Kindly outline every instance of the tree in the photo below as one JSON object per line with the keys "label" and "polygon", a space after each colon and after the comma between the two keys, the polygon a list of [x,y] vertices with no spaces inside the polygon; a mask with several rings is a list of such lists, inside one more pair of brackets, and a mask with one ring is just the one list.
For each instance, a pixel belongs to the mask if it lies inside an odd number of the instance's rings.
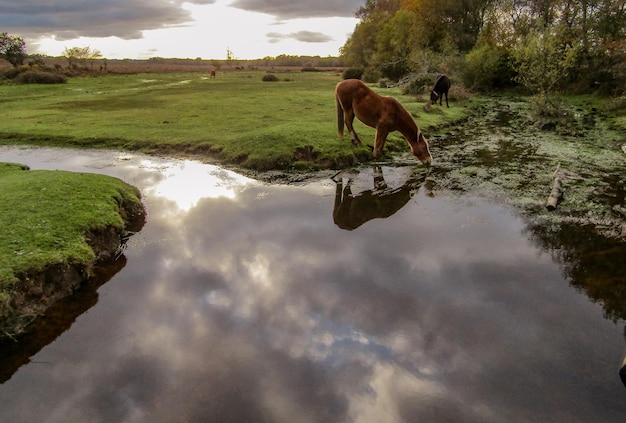
{"label": "tree", "polygon": [[68,67],[71,68],[75,66],[74,62],[78,60],[78,56],[80,53],[80,49],[79,47],[75,47],[69,48],[66,47],[61,55],[68,60]]}
{"label": "tree", "polygon": [[532,32],[520,39],[511,52],[517,74],[515,79],[537,96],[538,105],[542,108],[551,104],[550,97],[557,82],[565,76],[575,63],[578,50],[576,45],[563,45],[553,31],[549,27],[541,31]]}
{"label": "tree", "polygon": [[385,14],[392,15],[399,10],[400,0],[367,0],[366,5],[359,8],[356,13],[355,16],[362,21],[368,21],[374,17],[379,14]]}
{"label": "tree", "polygon": [[0,57],[5,59],[15,67],[23,64],[26,57],[26,43],[22,37],[11,35],[5,32],[5,33],[0,34]]}
{"label": "tree", "polygon": [[[472,85],[480,86],[484,89],[507,85],[513,74],[519,74],[515,81],[546,98],[548,93],[565,86],[570,90],[584,91],[599,90],[616,95],[626,91],[626,0],[365,0],[355,15],[360,20],[351,36],[341,50],[341,56],[349,66],[376,69],[391,76],[405,71],[419,68],[431,72],[441,69],[447,72],[464,71],[461,65],[472,65],[464,75]],[[438,57],[439,62],[433,66],[424,66],[424,58]],[[447,59],[454,68],[443,69],[443,59]],[[454,60],[464,55],[466,62]]]}
{"label": "tree", "polygon": [[402,0],[401,8],[413,12],[415,30],[418,35],[419,42],[421,47],[443,52],[452,48],[462,52],[468,52],[474,47],[485,21],[486,14],[494,0]]}
{"label": "tree", "polygon": [[102,55],[100,51],[96,49],[92,49],[91,51],[90,49],[89,56],[86,58],[91,61],[91,67],[93,71],[93,65],[95,60],[103,58],[102,57]]}
{"label": "tree", "polygon": [[410,71],[410,57],[414,43],[412,40],[411,21],[411,14],[407,11],[398,11],[380,28],[376,36],[376,41],[377,51],[374,57],[382,75],[393,80],[398,80],[404,75]]}
{"label": "tree", "polygon": [[373,22],[366,22],[364,21],[357,24],[353,33],[348,39],[344,45],[339,51],[348,66],[365,68],[374,60],[373,56],[376,51],[376,47],[375,38],[378,28],[377,24]]}
{"label": "tree", "polygon": [[494,0],[494,5],[490,11],[489,24],[493,44],[512,50],[519,40],[528,37],[532,33],[550,31],[560,49],[566,46],[575,47],[578,53],[575,62],[569,72],[567,83],[583,90],[601,90],[614,93],[624,86],[624,77],[623,68],[626,37],[626,3],[622,0]]}
{"label": "tree", "polygon": [[[394,16],[399,9],[400,0],[367,0],[366,5],[360,8],[356,13],[356,17],[360,19],[352,35],[340,50],[342,56],[349,66],[365,68],[369,66],[375,66],[379,65],[381,60],[386,61],[387,57],[378,57],[377,52],[385,50],[379,45],[378,38],[380,33],[385,32],[384,28]],[[388,43],[388,37],[384,34],[380,37]]]}
{"label": "tree", "polygon": [[68,60],[68,67],[72,68],[76,66],[76,62],[80,62],[85,70],[87,67],[87,60],[94,60],[98,59],[102,57],[101,51],[95,49],[91,49],[88,45],[84,47],[79,47],[65,48],[62,56]]}
{"label": "tree", "polygon": [[231,48],[227,48],[226,55],[226,60],[229,62],[231,62],[235,60],[236,59],[234,53],[229,49]]}

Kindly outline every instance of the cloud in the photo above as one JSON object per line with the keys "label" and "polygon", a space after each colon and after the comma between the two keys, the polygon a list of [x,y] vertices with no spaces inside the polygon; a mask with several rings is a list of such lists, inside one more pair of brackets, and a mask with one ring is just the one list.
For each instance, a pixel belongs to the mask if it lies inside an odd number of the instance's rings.
{"label": "cloud", "polygon": [[276,43],[286,39],[293,39],[297,41],[308,43],[323,43],[328,42],[333,40],[332,37],[322,33],[309,31],[298,31],[298,32],[287,34],[272,32],[267,34],[267,37],[270,43]]}
{"label": "cloud", "polygon": [[[0,0],[0,27],[3,31],[24,37],[28,47],[28,52],[54,56],[61,55],[68,42],[78,45],[91,45],[108,58],[187,57],[219,58],[228,49],[234,50],[239,58],[248,59],[285,54],[316,55],[336,55],[356,24],[355,12],[361,4],[359,0],[345,2],[275,1],[228,0],[101,0],[51,0],[44,2],[31,2],[20,0]],[[195,40],[211,37],[211,43],[199,43]],[[281,26],[279,32],[271,28]],[[258,40],[251,44],[250,39]]]}
{"label": "cloud", "polygon": [[357,0],[340,1],[332,0],[320,0],[316,1],[304,0],[235,0],[230,6],[245,10],[273,15],[281,19],[307,18],[316,17],[354,17],[356,10],[363,5],[363,0]]}
{"label": "cloud", "polygon": [[[128,40],[142,38],[142,31],[182,25],[191,21],[191,14],[182,7],[183,0],[158,0],[147,2],[143,0],[53,0],[43,5],[39,3],[34,4],[20,0],[0,0],[0,27],[9,32],[13,32],[32,37],[54,35],[59,40],[66,40],[81,37],[108,37],[113,36]],[[216,0],[191,0],[187,3],[202,4],[212,4]]]}
{"label": "cloud", "polygon": [[[141,0],[52,0],[44,4],[27,2],[20,0],[0,0],[0,27],[5,31],[33,38],[54,35],[57,40],[67,40],[82,37],[116,37],[127,40],[142,38],[143,31],[178,26],[183,26],[192,22],[191,13],[182,4],[206,5],[215,4],[217,0],[156,0],[148,2]],[[275,16],[280,19],[324,17],[353,17],[361,2],[357,0],[345,2],[326,1],[318,2],[305,1],[247,0],[237,0],[231,5],[241,10],[264,13]],[[305,34],[293,38],[305,37],[305,42],[320,42],[308,40],[309,36]]]}

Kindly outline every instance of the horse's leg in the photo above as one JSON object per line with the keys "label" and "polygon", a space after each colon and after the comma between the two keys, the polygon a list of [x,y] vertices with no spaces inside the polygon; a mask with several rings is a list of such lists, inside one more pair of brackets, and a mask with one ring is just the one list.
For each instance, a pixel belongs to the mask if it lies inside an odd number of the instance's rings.
{"label": "horse's leg", "polygon": [[380,152],[382,151],[389,131],[387,128],[377,127],[375,141],[375,145],[373,151],[373,157],[377,157]]}
{"label": "horse's leg", "polygon": [[336,96],[336,107],[337,115],[338,133],[339,137],[343,138],[344,134],[344,125],[345,127],[344,118],[344,110],[338,96]]}
{"label": "horse's leg", "polygon": [[375,166],[374,169],[374,177],[373,175],[374,183],[374,189],[377,190],[383,190],[387,188],[387,185],[383,175],[382,168],[379,166]]}
{"label": "horse's leg", "polygon": [[351,108],[344,108],[344,114],[346,127],[347,127],[353,143],[355,145],[361,145],[361,142],[353,127],[353,123],[355,116],[354,110],[350,107]]}
{"label": "horse's leg", "polygon": [[445,92],[446,100],[446,104],[447,108],[449,108],[448,99],[448,91]]}

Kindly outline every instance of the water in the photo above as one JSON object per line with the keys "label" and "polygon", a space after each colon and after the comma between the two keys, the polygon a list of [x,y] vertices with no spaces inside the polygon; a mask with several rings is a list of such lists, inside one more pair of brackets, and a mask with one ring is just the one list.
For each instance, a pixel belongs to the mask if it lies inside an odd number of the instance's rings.
{"label": "water", "polygon": [[580,228],[561,229],[538,227],[504,207],[479,198],[434,190],[420,166],[382,167],[293,186],[264,184],[220,168],[191,161],[168,161],[127,153],[40,149],[0,148],[0,161],[17,161],[35,168],[96,172],[118,177],[141,188],[149,215],[145,227],[129,241],[124,257],[108,268],[109,274],[50,314],[35,340],[2,366],[6,375],[0,389],[0,421],[15,422],[481,422],[622,422],[626,417],[626,390],[617,374],[624,350],[624,300],[613,286],[624,286],[623,245],[597,238]]}

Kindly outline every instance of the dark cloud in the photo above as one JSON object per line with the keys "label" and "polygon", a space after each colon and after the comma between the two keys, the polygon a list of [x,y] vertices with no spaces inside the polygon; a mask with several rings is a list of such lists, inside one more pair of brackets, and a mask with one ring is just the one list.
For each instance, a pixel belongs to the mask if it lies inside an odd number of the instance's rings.
{"label": "dark cloud", "polygon": [[[182,0],[157,0],[148,2],[141,0],[53,0],[43,4],[39,3],[35,4],[21,0],[0,0],[0,26],[5,31],[33,38],[54,34],[58,40],[72,39],[80,36],[93,37],[103,37],[116,36],[123,39],[132,39],[141,38],[141,31],[185,24],[191,19],[190,13],[182,8]],[[190,3],[201,4],[212,4],[216,0],[189,0]]]}
{"label": "dark cloud", "polygon": [[[21,0],[0,0],[0,28],[10,33],[15,33],[30,38],[53,35],[59,40],[73,39],[81,36],[90,37],[105,37],[114,36],[124,39],[136,39],[142,37],[142,31],[182,25],[191,21],[191,14],[181,7],[185,0],[156,0],[148,2],[143,0],[55,0],[35,4]],[[324,1],[319,2],[303,1],[265,0],[237,0],[231,6],[244,10],[271,14],[280,19],[318,17],[352,17],[363,1],[353,0],[346,2]],[[295,33],[285,38],[293,38],[306,42],[320,42],[329,41],[328,37],[321,34],[309,33]],[[217,0],[187,0],[186,2],[200,5],[205,4],[213,4]]]}
{"label": "dark cloud", "polygon": [[326,0],[313,1],[307,0],[235,0],[232,4],[233,7],[239,8],[244,10],[264,13],[276,16],[281,19],[307,18],[316,17],[354,17],[356,11],[365,3],[364,0],[350,0],[346,1]]}
{"label": "dark cloud", "polygon": [[294,39],[301,42],[312,43],[323,43],[328,42],[333,40],[332,37],[322,33],[317,32],[305,31],[299,31],[294,33],[286,34],[272,32],[267,34],[268,39],[272,43],[276,43],[282,40],[287,39]]}

